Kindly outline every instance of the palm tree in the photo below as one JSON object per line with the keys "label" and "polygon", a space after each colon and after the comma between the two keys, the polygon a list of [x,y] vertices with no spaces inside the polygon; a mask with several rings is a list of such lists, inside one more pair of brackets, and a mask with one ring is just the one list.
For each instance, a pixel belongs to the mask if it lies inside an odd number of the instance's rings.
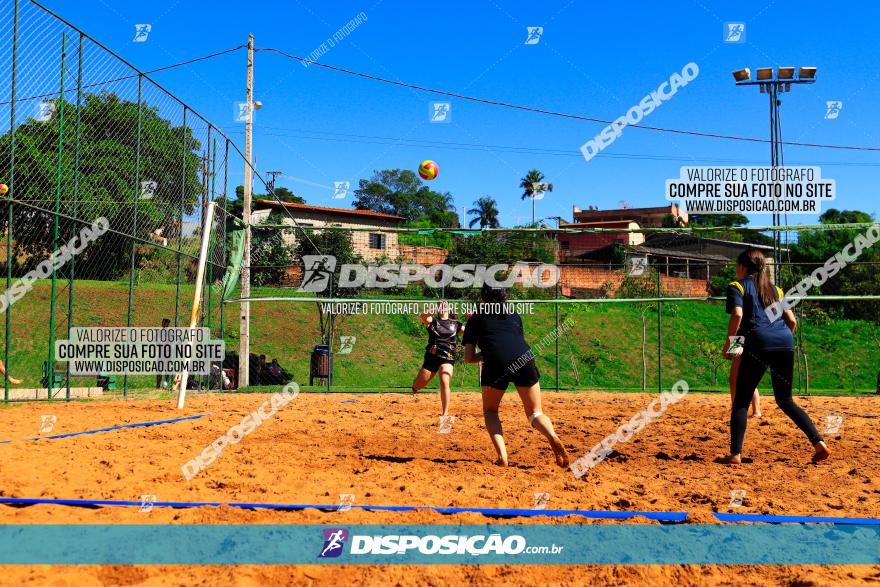
{"label": "palm tree", "polygon": [[469,227],[473,228],[477,223],[482,228],[497,228],[499,227],[497,202],[492,198],[488,196],[480,198],[473,203],[475,207],[467,211],[468,215],[476,216],[469,222]]}
{"label": "palm tree", "polygon": [[524,191],[521,199],[531,198],[533,203],[532,226],[536,225],[535,202],[538,193],[553,191],[553,183],[544,183],[545,175],[536,169],[531,169],[521,180],[520,186]]}

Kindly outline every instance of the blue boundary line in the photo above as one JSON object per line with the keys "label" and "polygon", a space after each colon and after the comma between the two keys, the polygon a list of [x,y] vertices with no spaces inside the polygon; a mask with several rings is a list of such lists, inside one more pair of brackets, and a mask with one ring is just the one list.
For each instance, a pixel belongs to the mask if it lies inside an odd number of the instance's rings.
{"label": "blue boundary line", "polygon": [[[105,428],[69,433],[48,436],[44,436],[21,439],[18,441],[29,440],[58,439],[106,432],[128,428],[146,427],[174,423],[189,420],[199,419],[210,414],[198,414],[195,415],[166,420],[144,422],[127,424]],[[17,440],[7,440],[5,441],[0,441],[0,444],[8,444]]]}
{"label": "blue boundary line", "polygon": [[[391,511],[396,512],[426,510],[444,514],[461,513],[478,513],[491,516],[525,516],[530,517],[543,516],[556,517],[572,515],[597,519],[626,519],[639,516],[658,521],[675,522],[685,522],[688,512],[605,511],[587,510],[546,510],[524,509],[408,506],[353,505],[351,509],[360,509],[366,511]],[[859,524],[880,525],[880,518],[825,517],[821,516],[789,516],[754,514],[726,514],[712,513],[721,522],[805,523]],[[239,502],[162,502],[158,501],[151,504],[155,507],[185,508],[226,506],[247,509],[294,510],[316,509],[323,510],[338,510],[340,505],[251,503]],[[139,507],[145,505],[139,501],[37,498],[0,498],[0,504],[19,505],[33,505],[108,506]]]}

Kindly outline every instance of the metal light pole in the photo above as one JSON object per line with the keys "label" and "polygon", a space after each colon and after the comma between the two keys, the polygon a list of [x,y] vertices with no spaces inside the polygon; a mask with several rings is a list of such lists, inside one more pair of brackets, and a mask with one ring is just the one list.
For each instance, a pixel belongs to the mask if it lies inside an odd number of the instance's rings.
{"label": "metal light pole", "polygon": [[[751,71],[748,67],[732,72],[737,86],[758,85],[761,93],[767,93],[769,98],[770,112],[770,131],[771,167],[778,167],[784,165],[783,149],[781,133],[780,110],[781,101],[778,96],[780,92],[790,92],[792,84],[801,84],[816,83],[816,67],[803,67],[797,68],[797,73],[795,67],[780,67],[775,72],[773,68],[756,68],[756,80],[751,80]],[[779,231],[775,230],[773,235],[774,249],[774,276],[776,281],[780,281],[780,271],[782,258],[781,249],[781,240]],[[782,223],[781,213],[774,211],[772,224],[779,227]]]}

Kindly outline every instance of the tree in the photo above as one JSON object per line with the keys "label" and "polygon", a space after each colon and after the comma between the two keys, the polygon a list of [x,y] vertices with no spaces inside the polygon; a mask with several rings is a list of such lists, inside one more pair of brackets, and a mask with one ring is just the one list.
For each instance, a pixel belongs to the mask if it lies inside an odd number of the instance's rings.
{"label": "tree", "polygon": [[544,183],[545,177],[543,173],[536,169],[532,169],[521,179],[520,188],[524,189],[521,199],[531,198],[533,206],[532,215],[532,225],[536,225],[535,201],[538,193],[553,191],[553,183]]}
{"label": "tree", "polygon": [[428,219],[434,227],[458,227],[459,223],[451,194],[433,191],[420,180],[415,173],[409,170],[392,169],[376,171],[369,180],[363,179],[359,180],[359,187],[355,192],[354,209],[367,210],[404,217],[408,222],[417,222]]}
{"label": "tree", "polygon": [[[520,233],[485,233],[473,235],[453,235],[452,246],[445,264],[452,265],[466,264],[490,266],[495,264],[512,266],[519,262],[533,262],[554,263],[556,240],[544,237],[537,238],[533,235]],[[453,288],[445,290],[448,296],[464,295],[474,298],[479,294],[472,292],[468,293]],[[540,291],[531,289],[531,294],[541,295]],[[517,293],[515,289],[512,294]]]}
{"label": "tree", "polygon": [[[123,100],[116,94],[104,91],[99,94],[85,94],[81,107],[66,100],[63,105],[65,118],[60,169],[61,185],[60,213],[72,216],[77,142],[76,121],[79,117],[80,145],[76,208],[76,217],[89,223],[101,216],[108,218],[111,230],[147,241],[151,233],[161,228],[165,238],[181,239],[179,217],[191,218],[200,201],[202,191],[200,145],[189,128],[174,125],[160,116],[158,106],[141,106],[140,150],[138,154],[138,103]],[[54,198],[58,173],[58,141],[62,103],[57,98],[48,120],[31,119],[15,128],[15,177],[13,199],[32,203],[33,208],[17,207],[28,220],[14,224],[19,273],[27,271],[45,258],[52,248],[54,239]],[[76,277],[96,279],[115,279],[129,272],[131,260],[131,242],[111,233],[95,241],[76,258]],[[11,131],[0,136],[0,177],[8,179],[11,145]],[[71,228],[79,229],[81,225],[64,220],[59,245],[71,238]],[[151,194],[145,194],[138,182],[156,182]],[[0,225],[6,230],[7,214],[2,214]],[[135,225],[135,202],[138,207]]]}
{"label": "tree", "polygon": [[870,214],[856,210],[847,210],[839,211],[833,207],[822,214],[819,219],[822,224],[841,224],[864,223],[872,223],[872,218]]}
{"label": "tree", "polygon": [[[277,187],[274,189],[275,197],[271,194],[252,194],[252,201],[258,199],[263,199],[273,201],[280,201],[288,203],[306,204],[305,200],[301,197],[296,195],[285,187]],[[241,217],[243,210],[244,190],[244,186],[240,185],[235,188],[236,199],[228,203],[227,211],[234,216]]]}
{"label": "tree", "polygon": [[279,286],[287,274],[287,270],[292,264],[292,255],[283,237],[285,231],[279,229],[252,227],[251,260],[252,271],[251,276],[252,284],[258,286]]}
{"label": "tree", "polygon": [[661,222],[661,227],[666,228],[676,228],[682,226],[683,222],[682,218],[669,213],[664,216]]}
{"label": "tree", "polygon": [[[690,214],[688,224],[692,227],[711,227],[723,229],[706,233],[706,237],[724,240],[769,246],[774,246],[773,238],[760,232],[752,230],[734,230],[734,228],[741,228],[749,225],[749,219],[741,214]],[[731,230],[722,230],[727,228]]]}
{"label": "tree", "polygon": [[689,224],[692,226],[707,227],[724,227],[745,226],[749,224],[749,219],[745,216],[741,214],[691,214],[689,217]]}
{"label": "tree", "polygon": [[[363,259],[354,250],[351,231],[327,227],[319,231],[312,231],[310,239],[298,238],[295,254],[301,264],[305,255],[329,255],[336,258],[336,268],[346,264],[363,264]],[[315,293],[316,297],[338,297],[351,298],[358,297],[364,288],[360,287],[340,288],[339,283],[339,273],[335,271],[328,275],[329,281],[327,288],[322,291]],[[325,315],[321,307],[321,303],[316,302],[316,307],[322,339],[325,344],[333,344],[329,338],[331,327],[337,326],[341,327],[344,316]],[[304,271],[310,268],[303,266]]]}
{"label": "tree", "polygon": [[[819,264],[823,264],[842,250],[858,236],[865,234],[865,229],[843,229],[804,231],[799,234],[798,242],[791,247],[791,257],[794,264],[790,279],[792,285],[811,273]],[[880,245],[876,244],[862,252],[861,256],[855,261],[849,264],[821,287],[821,291],[814,291],[810,293],[829,295],[880,295],[880,272],[876,271],[875,266],[861,263],[866,262],[880,262]],[[880,321],[875,302],[853,301],[851,302],[824,302],[833,307],[840,308],[844,317]],[[869,214],[855,210],[839,211],[833,208],[820,215],[821,224],[837,224],[871,222],[872,218]]]}
{"label": "tree", "polygon": [[725,361],[723,354],[723,349],[720,343],[705,341],[701,341],[699,344],[699,351],[701,355],[709,364],[709,368],[712,374],[713,381],[713,385],[717,384],[717,373],[719,368]]}
{"label": "tree", "polygon": [[488,196],[480,198],[473,203],[475,207],[467,211],[468,215],[476,216],[469,222],[469,227],[473,228],[477,223],[482,228],[499,228],[497,201],[492,198]]}
{"label": "tree", "polygon": [[[628,275],[621,282],[617,290],[617,297],[626,298],[649,298],[659,296],[655,285],[657,276],[656,271],[651,270],[646,275],[637,277]],[[651,313],[658,310],[658,303],[648,302],[634,302],[633,304],[639,312],[642,324],[641,355],[642,359],[642,390],[647,390],[647,372],[648,368],[647,351],[647,329],[648,319]]]}

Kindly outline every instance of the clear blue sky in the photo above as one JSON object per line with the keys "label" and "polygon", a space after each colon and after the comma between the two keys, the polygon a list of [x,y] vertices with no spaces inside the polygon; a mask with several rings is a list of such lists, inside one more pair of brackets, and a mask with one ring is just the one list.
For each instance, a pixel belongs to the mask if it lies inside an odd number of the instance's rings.
{"label": "clear blue sky", "polygon": [[[45,0],[46,5],[139,67],[148,70],[246,43],[248,33],[255,34],[257,47],[275,47],[305,57],[361,11],[368,19],[318,60],[328,64],[420,85],[491,99],[605,119],[615,119],[690,61],[698,63],[701,75],[642,121],[647,125],[768,138],[768,102],[755,88],[735,87],[730,71],[741,67],[817,65],[819,81],[783,95],[782,115],[784,140],[880,147],[880,52],[876,49],[880,3],[867,1],[842,3],[781,1],[557,2],[483,0],[417,3],[394,0],[332,2],[309,0],[247,2],[213,1]],[[769,145],[665,134],[630,128],[604,152],[613,155],[661,156],[678,160],[606,157],[585,161],[577,149],[605,126],[452,99],[452,123],[431,124],[428,116],[429,102],[445,98],[312,67],[265,52],[256,54],[255,97],[265,105],[256,115],[255,150],[259,170],[283,170],[278,182],[316,205],[351,206],[351,199],[333,200],[333,181],[348,180],[353,186],[379,168],[416,168],[423,158],[438,161],[440,174],[431,187],[452,193],[459,210],[485,194],[498,200],[503,226],[530,221],[531,203],[520,199],[519,180],[530,167],[539,168],[556,189],[538,204],[538,217],[558,215],[571,219],[571,205],[616,208],[623,199],[635,206],[664,205],[664,180],[678,176],[679,166],[729,159],[756,164],[769,164]],[[153,76],[243,145],[243,125],[234,121],[235,103],[244,100],[246,54],[241,51]],[[876,178],[880,168],[880,153],[787,147],[785,163],[822,165],[823,176],[837,180],[837,208],[880,212]],[[747,39],[738,45],[723,43],[724,21],[744,21]],[[489,152],[366,137],[492,146]],[[527,25],[545,27],[539,44],[525,45]],[[152,24],[147,42],[134,43],[135,23]],[[543,148],[560,154],[506,152],[493,146]],[[838,119],[825,120],[827,100],[844,102]],[[770,216],[753,216],[752,224],[769,224]],[[793,216],[793,223],[811,223],[816,217]]]}

